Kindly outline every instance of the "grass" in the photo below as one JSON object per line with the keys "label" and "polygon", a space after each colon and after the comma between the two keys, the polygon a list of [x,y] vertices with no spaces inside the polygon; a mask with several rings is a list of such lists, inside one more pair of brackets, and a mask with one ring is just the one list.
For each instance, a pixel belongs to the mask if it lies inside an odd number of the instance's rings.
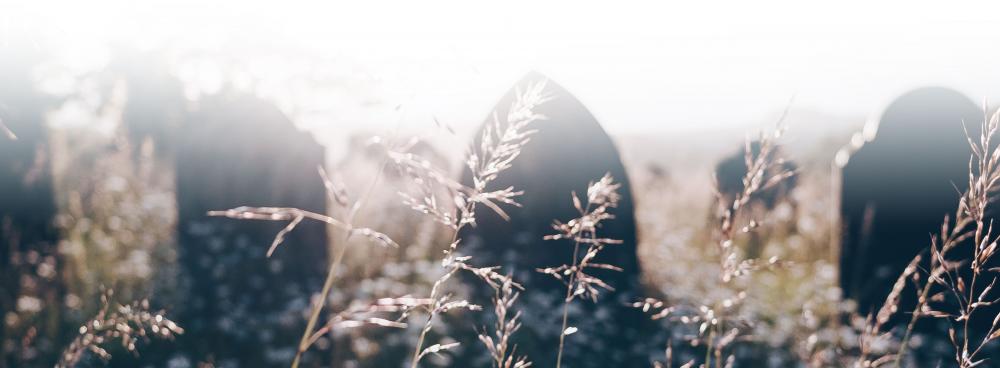
{"label": "grass", "polygon": [[[747,142],[742,191],[732,196],[716,192],[714,216],[706,229],[691,229],[701,222],[676,188],[700,185],[678,182],[664,189],[653,178],[645,182],[639,210],[644,226],[643,262],[661,262],[677,268],[644,275],[664,288],[631,305],[649,313],[653,323],[661,327],[662,361],[650,362],[654,367],[729,367],[762,363],[760,356],[787,356],[780,364],[813,367],[851,366],[855,367],[918,366],[913,349],[918,321],[933,318],[948,321],[948,337],[955,366],[966,368],[992,364],[985,352],[1000,336],[1000,316],[991,316],[998,271],[993,265],[1000,240],[990,221],[991,200],[1000,182],[1000,150],[992,140],[1000,126],[1000,111],[983,120],[980,137],[968,137],[974,155],[970,158],[968,190],[962,195],[953,216],[945,216],[941,230],[900,275],[880,310],[866,317],[854,314],[849,302],[835,296],[835,277],[820,276],[832,266],[825,250],[829,244],[821,204],[786,217],[779,206],[766,210],[752,205],[755,196],[799,173],[785,171],[780,141],[784,133],[783,125],[756,138],[761,147],[755,155]],[[379,248],[398,250],[414,242],[398,242],[385,233],[362,224],[361,215],[388,171],[396,172],[409,183],[400,193],[400,202],[446,230],[446,235],[433,238],[441,252],[428,291],[420,288],[421,281],[410,279],[403,293],[348,300],[339,304],[330,302],[338,283],[360,283],[343,277],[344,259],[354,244],[345,240],[334,254],[325,283],[309,308],[306,326],[290,366],[299,367],[303,355],[326,336],[353,329],[361,334],[386,329],[412,335],[406,357],[399,362],[414,368],[428,364],[431,356],[443,356],[467,343],[472,350],[475,341],[453,339],[440,330],[450,312],[485,313],[488,308],[497,322],[491,326],[447,326],[473,331],[491,367],[524,368],[532,366],[531,357],[521,356],[513,342],[520,325],[517,299],[533,293],[494,265],[477,265],[478,260],[462,253],[461,229],[476,225],[476,209],[485,208],[507,218],[505,208],[518,205],[521,188],[493,188],[491,183],[513,165],[536,129],[544,129],[544,119],[533,110],[550,99],[543,83],[523,88],[507,116],[496,115],[467,154],[465,163],[473,175],[472,187],[455,182],[447,169],[412,151],[412,142],[392,138],[378,141],[384,155],[361,196],[352,196],[344,185],[320,168],[330,202],[346,215],[338,216],[280,207],[241,207],[209,213],[237,219],[285,222],[286,226],[276,235],[266,255],[281,257],[283,238],[305,220],[327,223],[347,240],[363,239]],[[609,286],[586,272],[592,269],[620,270],[618,266],[592,262],[596,255],[619,241],[598,236],[599,223],[613,217],[619,185],[609,175],[590,183],[585,199],[569,192],[579,217],[557,221],[548,240],[569,240],[575,252],[563,265],[537,270],[566,284],[556,368],[574,365],[563,353],[567,338],[588,339],[572,326],[568,311],[575,298],[597,300]],[[146,336],[170,337],[184,330],[140,302],[113,308],[108,294],[98,315],[86,324],[64,353],[60,366],[73,366],[87,350],[107,359],[109,353],[100,346],[118,338],[128,351],[137,351],[135,342]],[[465,299],[453,279],[464,272],[482,281],[473,287],[493,290],[492,306],[479,306]],[[794,221],[802,233],[769,232],[760,257],[749,257],[747,247],[749,235]],[[916,289],[918,303],[913,310],[901,311],[902,294]],[[793,192],[808,199],[822,197],[823,190],[811,185]],[[984,336],[976,336],[973,321],[992,321]],[[823,182],[823,178],[799,178],[801,183]],[[801,254],[812,252],[823,255],[810,258]],[[709,245],[692,250],[692,244]]]}
{"label": "grass", "polygon": [[[689,339],[692,345],[705,347],[701,366],[712,367],[713,361],[716,367],[731,366],[736,357],[726,351],[740,337],[753,332],[746,328],[745,317],[740,310],[748,295],[748,287],[735,281],[746,278],[756,271],[779,267],[783,264],[778,257],[772,257],[765,262],[744,257],[735,240],[736,234],[748,234],[757,230],[760,224],[747,207],[760,193],[780,184],[796,173],[783,170],[784,159],[778,155],[777,142],[784,130],[780,126],[771,134],[761,134],[759,151],[755,156],[748,140],[745,147],[744,161],[747,169],[742,179],[742,190],[731,197],[717,191],[716,196],[719,209],[718,228],[716,233],[717,245],[718,269],[716,288],[723,291],[718,297],[703,299],[688,305],[672,305],[668,302],[652,298],[636,303],[635,306],[651,313],[654,320],[672,318],[684,324],[697,326],[697,334]],[[684,365],[693,366],[696,361],[690,360]],[[668,343],[668,353],[673,347]],[[668,365],[673,358],[668,358]]]}
{"label": "grass", "polygon": [[[535,130],[529,129],[529,125],[545,118],[533,112],[534,108],[547,100],[544,82],[529,86],[518,95],[505,118],[494,115],[492,123],[487,125],[480,138],[480,143],[468,155],[467,165],[473,173],[473,187],[467,187],[451,179],[445,172],[418,155],[407,151],[407,146],[390,143],[386,146],[387,157],[402,173],[413,179],[415,193],[400,192],[404,203],[419,213],[429,216],[452,231],[451,239],[440,264],[446,270],[433,284],[428,296],[406,306],[404,317],[420,310],[428,315],[421,329],[410,360],[410,367],[415,368],[428,355],[439,354],[460,345],[457,343],[435,343],[425,347],[428,335],[439,315],[457,309],[477,311],[483,308],[466,300],[453,300],[452,295],[444,292],[449,280],[462,271],[471,273],[502,294],[495,301],[495,309],[504,309],[504,316],[515,298],[506,289],[517,285],[508,277],[496,272],[497,267],[477,267],[470,264],[471,257],[458,253],[461,242],[458,235],[464,227],[474,225],[477,205],[485,206],[507,219],[501,205],[517,205],[516,198],[522,193],[511,188],[490,189],[490,183],[511,166]],[[354,227],[350,220],[339,220],[329,216],[292,208],[242,207],[224,211],[212,211],[209,215],[258,220],[287,221],[288,225],[276,235],[268,252],[269,257],[282,242],[284,236],[305,219],[320,221],[347,232],[348,236],[359,234],[380,244],[398,247],[387,235],[371,229]],[[292,367],[298,367],[302,355],[315,340],[314,331],[316,323],[332,287],[337,269],[346,249],[342,247],[335,258],[319,298],[314,305]],[[505,322],[497,331],[501,346],[488,346],[499,364],[508,364],[506,340],[516,329],[516,318],[513,326],[507,326]],[[334,203],[347,204],[346,193],[320,169],[328,192]],[[531,363],[519,358],[511,362],[525,368]],[[361,207],[362,201],[357,201],[352,208],[350,219]],[[439,199],[438,191],[447,192],[448,198]],[[380,169],[370,189],[375,185],[383,169]]]}
{"label": "grass", "polygon": [[[974,314],[985,308],[1000,302],[991,292],[996,285],[998,268],[989,268],[989,264],[994,260],[1000,236],[994,233],[991,220],[987,215],[1000,181],[1000,150],[991,141],[1000,126],[1000,110],[991,116],[984,110],[985,117],[980,128],[982,133],[979,137],[973,137],[965,132],[974,156],[970,159],[968,189],[960,198],[953,221],[947,215],[943,221],[941,233],[932,239],[929,250],[930,265],[922,281],[917,266],[924,254],[918,255],[897,282],[902,284],[911,273],[918,287],[923,283],[917,303],[900,346],[895,363],[899,367],[906,353],[915,324],[922,318],[944,318],[953,323],[949,327],[949,337],[955,349],[955,359],[959,367],[976,367],[987,361],[979,357],[986,345],[994,340],[1000,339],[1000,315],[993,317],[986,333],[981,339],[974,339],[971,333],[970,322]],[[952,256],[963,244],[973,249],[971,260],[956,259]],[[936,284],[949,291],[939,296],[929,295]],[[954,304],[949,307],[939,302],[952,296]],[[965,266],[971,274],[959,272]]]}
{"label": "grass", "polygon": [[[609,211],[617,206],[620,198],[617,192],[621,185],[616,183],[609,173],[599,180],[588,185],[586,206],[585,207],[575,192],[572,196],[573,203],[580,216],[564,223],[557,221],[553,226],[558,234],[546,236],[545,240],[569,240],[573,242],[574,251],[570,263],[555,267],[541,269],[537,271],[552,276],[566,284],[566,292],[562,314],[562,321],[556,367],[561,367],[565,338],[578,330],[574,327],[568,327],[569,304],[576,298],[588,298],[596,302],[601,289],[614,290],[600,278],[587,274],[588,269],[603,269],[621,271],[619,267],[613,265],[594,262],[599,252],[607,245],[621,244],[621,240],[602,238],[598,237],[598,229],[603,221],[615,218]],[[581,256],[581,245],[586,246]]]}
{"label": "grass", "polygon": [[123,348],[134,354],[139,354],[137,345],[140,341],[152,338],[171,339],[185,331],[172,321],[164,317],[162,312],[151,312],[148,300],[139,301],[124,305],[115,305],[113,301],[114,291],[108,288],[101,296],[102,307],[96,316],[80,326],[78,334],[61,354],[55,368],[68,368],[77,366],[86,352],[91,352],[105,362],[111,359],[111,354],[106,350],[106,346],[117,339]]}

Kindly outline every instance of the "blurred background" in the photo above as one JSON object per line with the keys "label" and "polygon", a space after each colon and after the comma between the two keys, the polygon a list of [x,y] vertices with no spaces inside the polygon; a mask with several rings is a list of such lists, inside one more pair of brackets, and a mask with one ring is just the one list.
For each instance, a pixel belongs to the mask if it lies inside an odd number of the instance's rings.
{"label": "blurred background", "polygon": [[[700,300],[717,292],[713,176],[720,160],[742,152],[744,141],[785,117],[784,155],[797,165],[796,183],[768,208],[767,227],[759,257],[781,256],[795,266],[752,276],[747,313],[759,321],[752,346],[744,354],[757,366],[789,366],[823,341],[848,333],[829,323],[840,312],[838,168],[862,142],[873,139],[878,121],[894,98],[918,87],[939,86],[957,90],[979,105],[1000,96],[998,9],[992,4],[897,1],[816,3],[793,1],[583,4],[578,2],[423,2],[111,1],[65,2],[43,0],[0,4],[0,121],[14,139],[0,138],[0,233],[3,237],[2,367],[52,366],[83,323],[99,311],[102,291],[112,287],[121,301],[147,300],[187,330],[176,342],[149,341],[140,356],[110,347],[113,366],[284,366],[292,359],[312,300],[320,290],[335,247],[351,247],[327,305],[336,312],[360,300],[427,293],[437,276],[440,251],[449,244],[449,232],[399,203],[408,178],[400,173],[379,174],[386,155],[379,142],[421,142],[408,147],[458,178],[466,148],[504,93],[529,72],[538,71],[579,99],[615,144],[633,193],[642,288],[647,295],[673,300]],[[370,193],[364,209],[351,214],[355,222],[382,231],[401,244],[399,249],[375,248],[317,224],[304,224],[289,236],[287,252],[269,260],[262,256],[283,224],[205,217],[206,212],[241,206],[288,206],[336,215],[315,167],[325,167],[352,194]],[[400,331],[363,329],[335,332],[317,342],[309,366],[398,366],[407,360],[419,325]],[[685,334],[663,328],[647,349],[650,357],[662,357],[663,344]],[[460,353],[431,357],[427,366],[477,366]],[[457,336],[452,327],[438,326],[437,334]],[[80,364],[102,365],[95,355]]]}

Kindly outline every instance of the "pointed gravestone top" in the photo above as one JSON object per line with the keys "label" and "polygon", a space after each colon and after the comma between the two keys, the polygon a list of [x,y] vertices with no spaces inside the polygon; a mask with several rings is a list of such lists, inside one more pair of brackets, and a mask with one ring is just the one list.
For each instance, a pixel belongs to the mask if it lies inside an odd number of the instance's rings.
{"label": "pointed gravestone top", "polygon": [[[620,205],[611,212],[616,216],[600,228],[598,236],[622,240],[624,244],[607,246],[598,257],[598,262],[622,267],[623,272],[594,272],[616,290],[603,293],[596,304],[578,300],[574,302],[570,317],[583,339],[600,343],[568,342],[563,361],[575,367],[627,366],[634,362],[636,328],[643,316],[625,304],[636,297],[640,272],[636,251],[637,243],[633,199],[627,174],[615,145],[596,119],[580,101],[558,84],[548,80],[544,92],[553,98],[534,110],[547,118],[529,127],[537,130],[511,168],[503,172],[493,184],[495,188],[513,187],[525,193],[517,200],[523,207],[506,209],[511,221],[504,220],[485,207],[477,210],[477,226],[461,233],[466,249],[476,264],[501,266],[526,287],[516,308],[522,311],[524,328],[518,333],[518,351],[529,356],[539,366],[554,366],[558,342],[565,286],[549,275],[538,273],[536,269],[572,263],[573,244],[566,241],[545,241],[544,236],[556,233],[552,226],[554,220],[566,221],[579,215],[573,205],[572,192],[585,196],[588,184],[609,173],[622,185]],[[501,98],[495,109],[497,116],[504,117],[514,101],[517,90],[547,79],[539,73],[529,73]],[[463,184],[471,185],[471,173],[466,169],[462,177]],[[488,302],[487,295],[481,295],[481,302]]]}

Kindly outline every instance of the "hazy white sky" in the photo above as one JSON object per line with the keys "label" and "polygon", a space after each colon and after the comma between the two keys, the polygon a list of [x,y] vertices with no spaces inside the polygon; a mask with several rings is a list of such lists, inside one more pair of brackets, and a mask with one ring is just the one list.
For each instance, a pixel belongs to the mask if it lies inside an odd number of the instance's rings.
{"label": "hazy white sky", "polygon": [[[426,1],[274,2],[169,0],[143,1],[118,0],[56,3],[49,0],[3,5],[0,12],[0,37],[37,37],[41,46],[82,67],[103,62],[108,41],[124,42],[142,47],[172,46],[216,51],[235,38],[291,47],[344,63],[328,65],[366,87],[341,92],[341,98],[313,98],[308,105],[326,105],[334,111],[300,122],[316,130],[349,127],[385,127],[401,121],[408,126],[428,126],[433,116],[460,129],[470,129],[484,117],[498,96],[525,71],[541,70],[582,98],[611,132],[691,130],[764,120],[795,96],[795,105],[845,115],[869,115],[905,89],[930,84],[954,86],[976,99],[1000,94],[1000,7],[989,2],[851,1],[664,1],[656,2]],[[282,70],[287,64],[259,64]]]}

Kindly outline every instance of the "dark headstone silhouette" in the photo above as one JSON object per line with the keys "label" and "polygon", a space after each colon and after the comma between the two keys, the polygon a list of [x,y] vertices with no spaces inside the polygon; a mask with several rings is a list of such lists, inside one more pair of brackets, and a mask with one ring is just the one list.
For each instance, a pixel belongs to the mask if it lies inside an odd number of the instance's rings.
{"label": "dark headstone silhouette", "polygon": [[[548,118],[529,127],[538,130],[508,171],[503,172],[493,184],[493,188],[513,187],[525,193],[517,200],[523,207],[505,209],[511,217],[507,222],[487,208],[481,207],[476,212],[477,226],[459,234],[475,264],[504,266],[502,272],[509,273],[525,287],[516,308],[523,312],[523,329],[515,336],[519,354],[527,354],[537,366],[554,366],[559,338],[565,286],[550,275],[538,273],[536,269],[572,263],[573,244],[566,241],[545,241],[542,237],[556,233],[552,228],[553,220],[566,221],[579,216],[572,203],[572,191],[585,196],[588,184],[609,173],[621,184],[621,203],[611,212],[617,217],[602,226],[597,236],[622,240],[624,244],[607,246],[597,258],[599,263],[608,263],[623,268],[623,272],[594,272],[614,288],[614,292],[603,292],[596,304],[586,300],[573,301],[569,323],[581,331],[568,339],[563,362],[572,367],[616,367],[649,365],[636,351],[638,347],[638,328],[645,317],[626,304],[638,298],[640,269],[636,251],[637,241],[633,199],[627,174],[614,144],[595,118],[580,101],[560,86],[548,80],[545,92],[554,97],[534,110]],[[505,117],[516,95],[512,88],[498,103],[495,112]],[[522,88],[546,78],[533,72],[516,84]],[[471,186],[471,174],[466,168],[461,182]],[[477,302],[488,304],[490,295],[479,295]],[[472,287],[485,294],[489,288]]]}
{"label": "dark headstone silhouette", "polygon": [[[225,93],[218,96],[205,98],[181,128],[177,143],[177,183],[179,256],[187,297],[175,313],[177,320],[187,331],[181,338],[182,350],[193,353],[192,360],[214,362],[216,367],[286,367],[294,356],[299,339],[305,327],[305,313],[309,308],[311,294],[320,290],[327,263],[327,239],[325,227],[318,223],[301,223],[270,259],[264,256],[274,236],[285,225],[266,221],[244,221],[205,216],[208,211],[245,206],[283,206],[324,213],[326,208],[325,190],[316,168],[324,163],[324,149],[309,135],[300,131],[273,105],[252,97]],[[305,365],[319,364],[321,351],[307,353]]]}
{"label": "dark headstone silhouette", "polygon": [[30,67],[37,62],[31,55],[15,48],[7,47],[0,50],[4,56],[0,58],[0,122],[16,135],[16,140],[0,131],[0,318],[5,318],[0,323],[0,367],[39,366],[53,365],[62,342],[59,333],[62,326],[63,285],[58,276],[61,264],[57,249],[58,235],[54,226],[56,208],[50,167],[48,135],[44,115],[50,101],[35,89]]}
{"label": "dark headstone silhouette", "polygon": [[[954,216],[960,193],[966,189],[968,181],[968,165],[971,153],[963,128],[963,121],[972,136],[977,137],[983,117],[983,110],[962,94],[946,88],[922,88],[904,94],[886,108],[879,121],[876,137],[852,155],[842,169],[841,208],[842,235],[840,283],[845,297],[857,301],[859,312],[865,315],[879,308],[892,288],[893,283],[913,257],[930,246],[930,235],[939,233],[945,215]],[[904,298],[904,310],[909,310],[913,301]],[[910,291],[903,295],[912,299]]]}

